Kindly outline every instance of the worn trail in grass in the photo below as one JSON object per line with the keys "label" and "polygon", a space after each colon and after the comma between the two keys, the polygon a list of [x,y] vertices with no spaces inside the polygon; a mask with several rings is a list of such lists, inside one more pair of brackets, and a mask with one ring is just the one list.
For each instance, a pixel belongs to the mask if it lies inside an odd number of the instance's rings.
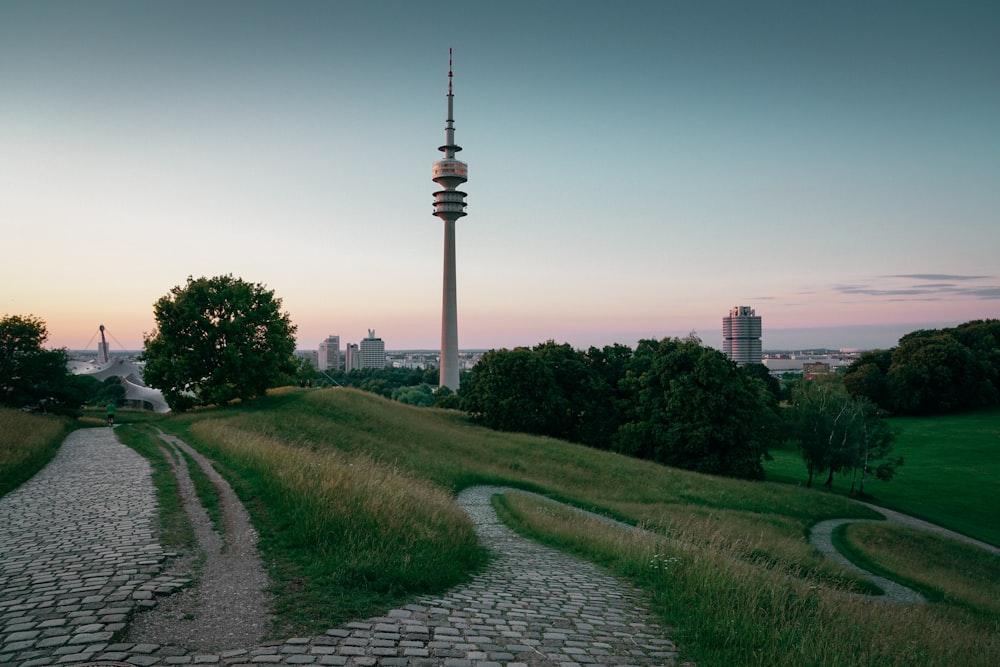
{"label": "worn trail in grass", "polygon": [[[127,640],[142,644],[173,644],[204,652],[231,649],[260,643],[271,623],[270,610],[271,600],[266,591],[269,581],[256,549],[257,536],[246,510],[230,486],[213,468],[207,459],[178,438],[160,433],[160,438],[170,450],[163,452],[174,470],[186,512],[195,530],[201,558],[200,574],[194,586],[158,605],[156,609],[139,616],[126,635]],[[210,481],[221,507],[223,534],[215,530],[197,495],[188,470],[188,456]],[[186,569],[193,568],[195,557],[182,560]]]}

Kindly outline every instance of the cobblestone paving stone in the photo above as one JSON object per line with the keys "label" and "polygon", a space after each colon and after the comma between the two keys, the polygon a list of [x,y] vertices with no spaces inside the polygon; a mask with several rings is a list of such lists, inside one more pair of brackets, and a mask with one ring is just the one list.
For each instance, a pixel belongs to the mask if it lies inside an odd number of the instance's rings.
{"label": "cobblestone paving stone", "polygon": [[69,436],[53,461],[24,485],[0,499],[0,664],[48,664],[89,658],[111,641],[137,609],[155,604],[155,596],[174,592],[188,582],[160,574],[168,555],[155,540],[153,526],[156,510],[150,467],[146,460],[114,439],[109,428],[78,430]]}
{"label": "cobblestone paving stone", "polygon": [[331,629],[321,636],[302,637],[214,654],[202,654],[177,647],[115,642],[135,610],[155,604],[155,596],[169,594],[187,582],[160,574],[167,557],[151,532],[156,503],[147,462],[116,441],[108,428],[73,432],[51,464],[25,485],[0,500],[0,664],[27,667],[68,664],[185,665],[295,665],[493,667],[606,665],[665,666],[676,664],[676,648],[648,614],[641,592],[608,576],[596,566],[519,538],[499,522],[488,501],[500,488],[479,486],[461,493],[457,501],[472,516],[481,540],[495,555],[489,569],[443,596],[425,597],[385,615]]}

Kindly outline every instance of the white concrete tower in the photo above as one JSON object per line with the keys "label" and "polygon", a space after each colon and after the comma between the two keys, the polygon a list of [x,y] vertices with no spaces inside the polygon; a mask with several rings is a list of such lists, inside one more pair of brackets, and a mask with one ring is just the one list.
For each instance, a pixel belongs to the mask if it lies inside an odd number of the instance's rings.
{"label": "white concrete tower", "polygon": [[451,48],[449,51],[449,65],[447,101],[446,142],[438,149],[444,153],[444,157],[432,165],[432,180],[443,188],[434,193],[434,215],[444,220],[444,247],[442,325],[439,386],[446,386],[454,391],[458,389],[459,383],[455,241],[455,222],[465,215],[465,193],[454,189],[467,181],[467,164],[454,157],[461,147],[455,144],[454,133]]}

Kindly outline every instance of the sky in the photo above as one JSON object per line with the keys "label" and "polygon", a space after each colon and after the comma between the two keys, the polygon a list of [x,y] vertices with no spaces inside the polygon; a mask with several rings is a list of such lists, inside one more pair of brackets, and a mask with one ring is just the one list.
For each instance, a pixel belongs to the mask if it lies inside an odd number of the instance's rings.
{"label": "sky", "polygon": [[449,48],[453,48],[455,138],[469,167],[467,216],[457,223],[459,345],[462,349],[511,347],[553,340],[581,348],[695,333],[707,344],[721,348],[721,321],[733,306],[750,305],[763,320],[763,347],[889,348],[905,332],[1000,316],[1000,2],[898,0],[741,2],[543,0],[491,2],[388,1],[194,2],[0,0],[0,315],[33,315],[47,322],[50,346],[90,347],[101,323],[121,347],[136,350],[154,329],[153,304],[190,277],[232,275],[271,288],[296,326],[299,348],[315,348],[330,333],[356,343],[373,328],[389,349],[438,348],[440,341],[443,223],[432,215],[431,167],[444,141]]}

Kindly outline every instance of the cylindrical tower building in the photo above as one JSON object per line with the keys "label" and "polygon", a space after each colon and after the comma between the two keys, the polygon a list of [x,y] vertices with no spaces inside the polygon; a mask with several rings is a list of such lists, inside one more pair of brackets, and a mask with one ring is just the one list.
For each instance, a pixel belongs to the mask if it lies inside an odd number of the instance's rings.
{"label": "cylindrical tower building", "polygon": [[442,323],[439,386],[446,386],[455,392],[459,385],[455,240],[455,222],[466,214],[465,193],[455,189],[467,180],[467,165],[454,157],[462,148],[455,143],[454,134],[451,48],[449,50],[449,64],[447,101],[446,142],[438,149],[444,153],[444,158],[432,164],[432,180],[444,189],[434,192],[434,215],[444,220],[444,249]]}
{"label": "cylindrical tower building", "polygon": [[762,363],[762,349],[761,336],[762,332],[761,317],[756,315],[754,309],[748,306],[739,306],[731,309],[728,317],[723,318],[723,352],[731,359],[741,365],[745,364]]}

